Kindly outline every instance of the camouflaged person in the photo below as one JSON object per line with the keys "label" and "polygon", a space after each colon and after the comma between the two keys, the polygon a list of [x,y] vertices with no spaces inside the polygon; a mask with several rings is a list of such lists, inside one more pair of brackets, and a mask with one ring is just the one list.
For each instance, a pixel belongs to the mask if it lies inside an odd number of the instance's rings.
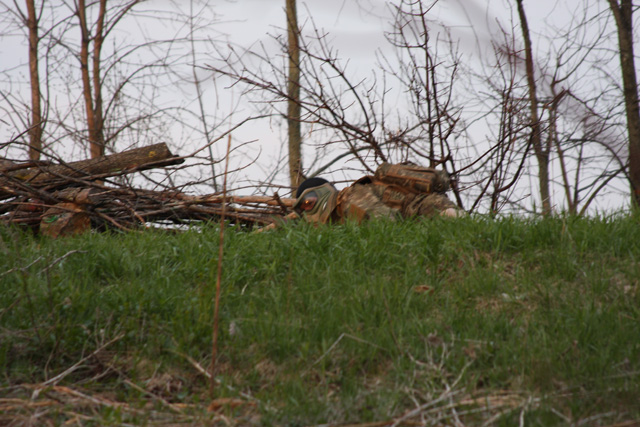
{"label": "camouflaged person", "polygon": [[371,218],[385,218],[393,220],[402,218],[443,216],[456,217],[464,215],[445,194],[451,185],[447,172],[413,165],[382,163],[373,175],[361,178],[352,185],[340,191],[323,178],[312,178],[303,182],[297,190],[294,210],[307,221],[315,223],[342,222],[348,219],[360,222]]}

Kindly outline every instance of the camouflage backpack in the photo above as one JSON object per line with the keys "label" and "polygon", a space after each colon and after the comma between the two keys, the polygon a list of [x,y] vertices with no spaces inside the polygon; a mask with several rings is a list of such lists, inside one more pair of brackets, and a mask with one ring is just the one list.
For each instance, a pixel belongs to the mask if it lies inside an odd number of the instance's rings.
{"label": "camouflage backpack", "polygon": [[409,192],[417,194],[444,193],[450,188],[450,180],[448,174],[443,170],[438,170],[431,168],[408,164],[395,164],[383,163],[377,169],[374,176],[375,181],[385,184],[393,185],[404,189]]}
{"label": "camouflage backpack", "polygon": [[432,216],[443,210],[456,207],[444,194],[449,189],[450,180],[446,172],[416,165],[383,163],[379,166],[374,175],[362,178],[346,189],[342,191],[338,197],[337,209],[340,217],[353,219],[359,221],[373,217],[386,218],[409,217],[419,215]]}

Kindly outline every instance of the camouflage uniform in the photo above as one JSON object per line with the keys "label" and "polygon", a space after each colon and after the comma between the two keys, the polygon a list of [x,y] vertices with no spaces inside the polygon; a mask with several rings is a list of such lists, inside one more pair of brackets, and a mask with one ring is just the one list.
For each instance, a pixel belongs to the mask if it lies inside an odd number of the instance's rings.
{"label": "camouflage uniform", "polygon": [[[448,199],[445,194],[449,187],[449,178],[446,172],[423,167],[404,165],[392,165],[384,163],[376,171],[375,175],[361,178],[352,185],[338,192],[330,183],[306,189],[299,195],[294,207],[308,222],[325,223],[329,221],[338,222],[348,219],[360,222],[372,218],[386,218],[392,220],[417,216],[430,217],[439,215],[450,216],[460,216],[462,213],[453,202]],[[310,195],[314,197],[314,205],[307,210],[304,206]]]}

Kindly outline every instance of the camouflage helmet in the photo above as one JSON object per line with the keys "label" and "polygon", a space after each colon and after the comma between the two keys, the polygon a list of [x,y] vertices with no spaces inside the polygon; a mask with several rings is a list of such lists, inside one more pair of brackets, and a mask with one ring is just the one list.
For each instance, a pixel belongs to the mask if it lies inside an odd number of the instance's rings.
{"label": "camouflage helmet", "polygon": [[331,183],[322,178],[316,177],[305,180],[298,188],[296,194],[296,201],[293,208],[296,212],[309,222],[320,223],[326,223],[329,219],[336,206],[338,191]]}

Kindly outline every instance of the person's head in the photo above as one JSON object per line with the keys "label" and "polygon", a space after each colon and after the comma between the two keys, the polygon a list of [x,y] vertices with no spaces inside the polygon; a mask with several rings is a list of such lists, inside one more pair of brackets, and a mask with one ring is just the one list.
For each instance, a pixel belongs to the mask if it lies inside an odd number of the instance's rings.
{"label": "person's head", "polygon": [[310,222],[317,223],[326,223],[329,219],[336,206],[336,202],[338,191],[333,185],[323,178],[315,177],[306,180],[299,186],[296,192],[296,201],[293,208],[301,217]]}

